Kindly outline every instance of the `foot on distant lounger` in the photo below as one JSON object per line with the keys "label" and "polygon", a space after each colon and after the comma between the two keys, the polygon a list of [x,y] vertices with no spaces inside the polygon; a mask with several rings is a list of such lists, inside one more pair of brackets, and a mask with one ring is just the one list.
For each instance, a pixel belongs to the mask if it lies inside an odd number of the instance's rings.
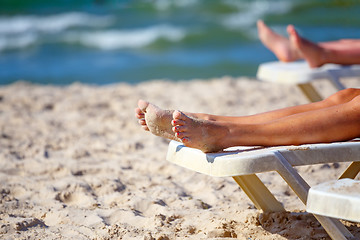
{"label": "foot on distant lounger", "polygon": [[328,51],[320,46],[305,39],[300,36],[292,25],[287,26],[287,30],[291,44],[297,48],[303,57],[308,63],[311,68],[314,68],[319,67],[326,63],[326,55]]}
{"label": "foot on distant lounger", "polygon": [[201,150],[204,152],[215,152],[223,149],[222,141],[229,132],[227,127],[221,124],[221,122],[211,121],[205,120],[201,120],[190,117],[179,111],[174,111],[172,124],[175,135],[183,142],[185,146],[196,148]]}
{"label": "foot on distant lounger", "polygon": [[289,40],[289,39],[283,36],[278,34],[270,29],[262,20],[258,20],[257,24],[258,32],[259,37],[262,43],[275,54],[280,61],[286,62],[290,62],[295,61],[301,58],[301,54]]}

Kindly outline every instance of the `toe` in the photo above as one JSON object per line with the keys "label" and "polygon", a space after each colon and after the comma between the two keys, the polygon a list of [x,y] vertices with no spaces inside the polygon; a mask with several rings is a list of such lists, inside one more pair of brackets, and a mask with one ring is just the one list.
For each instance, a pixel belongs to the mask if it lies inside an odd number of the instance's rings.
{"label": "toe", "polygon": [[264,22],[260,19],[258,20],[257,21],[257,27],[262,27],[264,24]]}
{"label": "toe", "polygon": [[187,137],[185,133],[183,132],[177,132],[176,131],[175,136],[181,139]]}
{"label": "toe", "polygon": [[138,101],[138,106],[140,110],[141,108],[141,111],[146,112],[146,108],[147,108],[149,104],[150,103],[141,99]]}
{"label": "toe", "polygon": [[297,34],[297,33],[294,26],[292,25],[288,25],[287,27],[287,31],[289,35]]}
{"label": "toe", "polygon": [[185,125],[185,121],[181,120],[172,120],[171,122],[172,126],[180,126]]}
{"label": "toe", "polygon": [[177,110],[176,109],[173,113],[173,119],[175,120],[180,119],[181,115],[181,112]]}
{"label": "toe", "polygon": [[146,123],[145,119],[139,119],[138,123],[141,125],[146,125]]}
{"label": "toe", "polygon": [[144,116],[146,115],[142,114],[135,113],[135,117],[139,119],[143,119],[146,117]]}
{"label": "toe", "polygon": [[175,110],[173,113],[173,120],[186,120],[188,118],[185,114],[178,110]]}
{"label": "toe", "polygon": [[143,125],[145,126],[141,126],[143,130],[144,129],[145,131],[149,131],[149,129],[147,125]]}
{"label": "toe", "polygon": [[184,137],[180,139],[182,140],[181,141],[185,144],[189,142],[189,138],[188,137]]}
{"label": "toe", "polygon": [[139,108],[135,108],[135,113],[139,115],[144,115],[144,112],[138,107]]}
{"label": "toe", "polygon": [[182,132],[186,131],[186,126],[182,125],[177,125],[172,128],[174,132]]}

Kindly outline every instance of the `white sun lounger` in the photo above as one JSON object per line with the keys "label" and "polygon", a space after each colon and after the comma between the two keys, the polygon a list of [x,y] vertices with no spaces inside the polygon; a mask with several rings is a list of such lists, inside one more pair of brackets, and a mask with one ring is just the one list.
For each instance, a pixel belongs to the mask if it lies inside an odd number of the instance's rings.
{"label": "white sun lounger", "polygon": [[[283,207],[256,175],[256,173],[275,171],[279,173],[287,183],[294,191],[305,205],[310,187],[300,175],[296,171],[292,166],[310,165],[324,163],[347,162],[352,162],[347,170],[342,174],[341,178],[354,178],[360,169],[360,141],[355,141],[326,144],[313,144],[297,146],[287,146],[263,148],[261,147],[243,147],[231,148],[219,153],[204,153],[197,149],[186,147],[180,143],[175,141],[171,141],[168,148],[167,160],[181,166],[207,175],[219,177],[232,177],[239,185],[248,196],[257,208],[266,211],[284,211]],[[353,237],[352,235],[338,220],[315,214],[314,215],[333,239],[347,239]]]}
{"label": "white sun lounger", "polygon": [[285,84],[296,84],[302,91],[309,100],[313,102],[323,100],[321,96],[312,85],[312,81],[319,79],[327,79],[339,90],[345,89],[345,86],[340,82],[340,78],[345,77],[353,77],[360,76],[360,65],[354,65],[346,66],[334,64],[327,64],[317,68],[310,68],[305,61],[300,61],[287,63],[276,61],[275,62],[271,62],[260,64],[257,73],[257,79],[264,81]]}
{"label": "white sun lounger", "polygon": [[360,222],[360,181],[347,178],[344,179],[334,180],[320,184],[310,188],[308,196],[306,208],[308,212],[329,217],[343,219],[351,221]]}

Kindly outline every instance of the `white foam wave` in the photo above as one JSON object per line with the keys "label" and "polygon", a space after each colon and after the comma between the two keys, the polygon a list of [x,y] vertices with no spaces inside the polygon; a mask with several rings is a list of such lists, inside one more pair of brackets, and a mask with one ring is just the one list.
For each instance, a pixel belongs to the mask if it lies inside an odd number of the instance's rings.
{"label": "white foam wave", "polygon": [[68,33],[66,37],[65,36],[65,41],[72,43],[78,43],[82,44],[86,46],[93,47],[105,50],[119,49],[124,48],[136,48],[143,47],[150,44],[154,42],[158,39],[163,38],[172,41],[179,41],[186,35],[185,31],[180,28],[175,27],[167,25],[159,25],[143,29],[131,30],[112,30],[92,32],[76,32]]}
{"label": "white foam wave", "polygon": [[0,52],[5,50],[14,49],[24,48],[29,46],[35,43],[38,39],[38,38],[35,34],[31,33],[27,33],[14,37],[4,36],[0,36]]}
{"label": "white foam wave", "polygon": [[179,1],[175,0],[155,0],[154,2],[154,6],[155,6],[157,10],[164,11],[169,10],[172,6],[181,8],[190,7],[200,2],[198,1],[200,0],[183,0]]}
{"label": "white foam wave", "polygon": [[254,25],[258,19],[260,19],[269,14],[283,14],[289,12],[292,8],[294,4],[290,1],[266,1],[263,0],[259,1],[253,1],[246,3],[240,2],[242,3],[234,3],[232,0],[227,2],[237,7],[242,9],[237,13],[231,14],[225,17],[222,22],[225,27],[233,29],[236,28],[247,28]]}
{"label": "white foam wave", "polygon": [[106,16],[99,16],[76,12],[68,13],[46,16],[26,16],[4,17],[0,17],[0,34],[16,34],[33,31],[54,32],[58,32],[72,27],[79,26],[88,26],[92,27],[105,26],[112,22],[112,17]]}

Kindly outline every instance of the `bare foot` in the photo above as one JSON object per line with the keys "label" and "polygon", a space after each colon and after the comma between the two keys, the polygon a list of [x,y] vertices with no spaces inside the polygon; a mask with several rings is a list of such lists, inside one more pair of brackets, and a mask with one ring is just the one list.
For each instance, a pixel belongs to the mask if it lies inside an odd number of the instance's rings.
{"label": "bare foot", "polygon": [[229,131],[228,131],[227,127],[223,126],[220,122],[205,120],[196,119],[186,115],[179,111],[174,111],[173,114],[173,122],[172,120],[173,130],[177,138],[178,137],[183,142],[185,146],[196,148],[201,150],[206,153],[207,152],[216,152],[224,149],[223,143],[222,141]]}
{"label": "bare foot", "polygon": [[144,130],[149,131],[154,135],[177,141],[182,141],[178,138],[177,138],[172,130],[172,125],[171,125],[173,110],[164,110],[160,108],[155,105],[143,100],[138,100],[138,108],[135,109],[135,116],[139,119],[139,123]]}
{"label": "bare foot", "polygon": [[325,49],[316,44],[305,39],[300,36],[292,25],[289,25],[287,29],[288,32],[290,37],[289,36],[291,44],[296,47],[301,53],[303,57],[308,63],[311,68],[314,68],[319,67],[326,63],[326,53]]}
{"label": "bare foot", "polygon": [[[138,106],[135,110],[135,116],[138,120],[139,123],[144,130],[149,131],[155,135],[169,139],[179,141],[181,141],[175,134],[172,130],[173,125],[172,127],[171,123],[173,119],[173,114],[174,110],[166,110],[162,109],[155,105],[143,100],[138,100]],[[194,119],[199,119],[211,121],[217,121],[219,117],[218,116],[201,113],[186,113],[186,115],[191,117]]]}
{"label": "bare foot", "polygon": [[287,38],[276,33],[269,28],[262,20],[258,20],[257,22],[258,34],[261,41],[265,46],[273,52],[280,61],[286,62],[290,62],[295,61],[301,58],[301,54],[298,51],[291,43],[288,38]]}

